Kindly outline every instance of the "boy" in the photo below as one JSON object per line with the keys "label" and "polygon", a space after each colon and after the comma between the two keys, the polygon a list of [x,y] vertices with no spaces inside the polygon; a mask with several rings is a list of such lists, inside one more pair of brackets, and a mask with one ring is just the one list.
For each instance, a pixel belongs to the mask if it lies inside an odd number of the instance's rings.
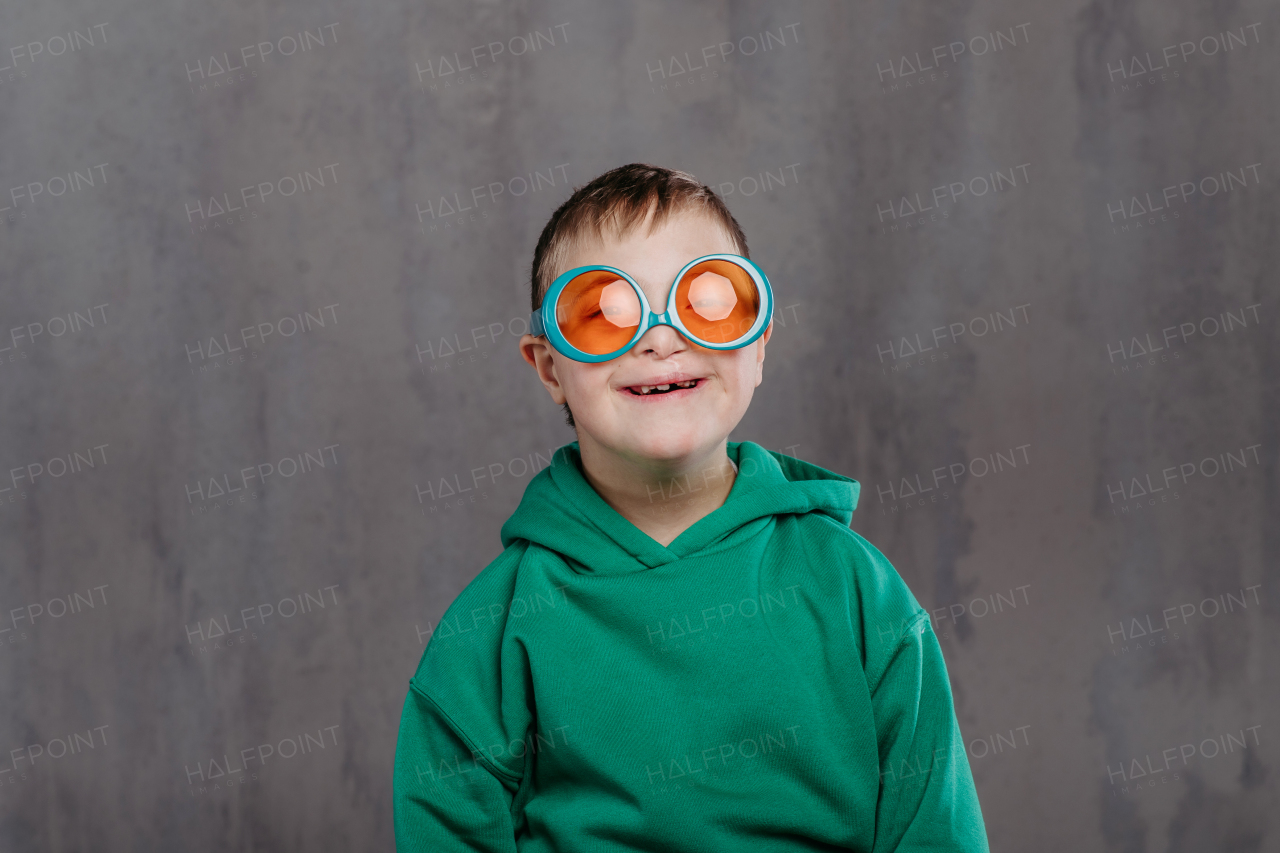
{"label": "boy", "polygon": [[635,163],[609,171],[573,193],[544,228],[532,263],[532,331],[518,345],[578,436],[529,482],[520,505],[500,530],[504,551],[459,594],[434,631],[405,698],[394,767],[394,831],[400,851],[922,851],[988,851],[986,835],[942,657],[927,615],[885,556],[849,527],[859,490],[858,482],[748,441],[728,442],[763,377],[764,349],[772,333],[770,284],[749,259],[743,231],[713,190],[681,172]]}

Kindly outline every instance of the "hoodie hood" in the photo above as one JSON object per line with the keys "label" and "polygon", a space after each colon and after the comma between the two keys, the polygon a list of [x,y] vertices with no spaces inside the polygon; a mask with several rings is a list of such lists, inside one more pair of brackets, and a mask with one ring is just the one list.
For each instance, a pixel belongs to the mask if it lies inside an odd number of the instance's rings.
{"label": "hoodie hood", "polygon": [[857,481],[796,458],[767,449],[752,441],[727,442],[727,453],[739,471],[724,504],[702,518],[664,547],[605,502],[585,477],[577,440],[556,450],[549,465],[532,478],[517,509],[500,530],[503,549],[522,539],[563,555],[579,571],[601,574],[625,573],[660,566],[697,553],[758,519],[779,514],[823,513],[849,527],[861,487]]}

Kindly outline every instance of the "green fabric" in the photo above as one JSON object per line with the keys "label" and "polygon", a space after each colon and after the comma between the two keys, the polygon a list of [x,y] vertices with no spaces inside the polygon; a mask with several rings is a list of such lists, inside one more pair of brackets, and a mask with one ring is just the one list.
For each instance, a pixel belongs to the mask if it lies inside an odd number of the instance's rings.
{"label": "green fabric", "polygon": [[529,482],[521,503],[500,531],[504,551],[461,592],[433,630],[404,702],[394,766],[394,834],[400,851],[520,851],[526,853],[597,851],[988,851],[985,831],[941,653],[927,615],[885,556],[849,527],[860,488],[856,481],[748,441],[727,443],[739,471],[726,502],[664,547],[609,507],[583,476],[577,442],[567,445]]}

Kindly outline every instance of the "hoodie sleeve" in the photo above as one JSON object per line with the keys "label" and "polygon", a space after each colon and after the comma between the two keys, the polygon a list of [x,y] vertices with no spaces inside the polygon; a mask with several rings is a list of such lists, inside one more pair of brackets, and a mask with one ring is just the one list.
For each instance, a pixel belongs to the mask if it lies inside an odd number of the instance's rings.
{"label": "hoodie sleeve", "polygon": [[880,784],[873,852],[877,853],[931,851],[986,853],[990,850],[964,743],[955,715],[952,694],[942,652],[925,610],[919,612],[896,642],[870,685],[880,761]]}
{"label": "hoodie sleeve", "polygon": [[523,827],[523,798],[530,790],[520,782],[527,776],[524,742],[533,723],[532,698],[528,691],[528,665],[520,642],[507,642],[507,630],[522,547],[507,548],[469,583],[436,623],[407,692],[400,722],[393,772],[393,802],[395,835],[398,851],[515,853],[515,833]]}
{"label": "hoodie sleeve", "polygon": [[401,719],[394,764],[393,800],[396,849],[402,853],[410,851],[512,853],[516,850],[512,806],[520,782],[488,758],[429,695],[411,680]]}

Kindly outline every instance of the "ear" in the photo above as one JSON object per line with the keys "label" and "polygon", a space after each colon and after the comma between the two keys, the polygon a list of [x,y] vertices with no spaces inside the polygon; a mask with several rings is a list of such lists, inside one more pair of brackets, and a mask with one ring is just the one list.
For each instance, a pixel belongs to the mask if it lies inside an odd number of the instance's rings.
{"label": "ear", "polygon": [[518,342],[521,355],[525,361],[534,367],[542,383],[547,389],[554,403],[562,406],[567,399],[556,374],[556,368],[553,350],[544,336],[535,337],[525,333]]}

